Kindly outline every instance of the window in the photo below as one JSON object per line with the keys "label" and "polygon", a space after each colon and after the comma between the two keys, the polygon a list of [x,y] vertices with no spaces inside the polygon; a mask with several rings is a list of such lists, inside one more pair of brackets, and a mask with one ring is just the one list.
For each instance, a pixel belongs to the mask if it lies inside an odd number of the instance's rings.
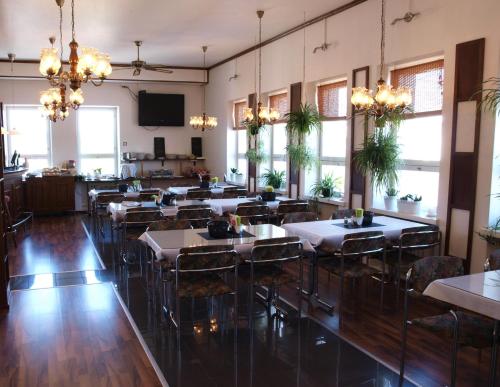
{"label": "window", "polygon": [[15,129],[16,134],[6,135],[7,149],[7,157],[6,164],[10,164],[10,161],[15,151],[28,161],[30,171],[39,170],[43,168],[50,167],[52,163],[51,156],[51,128],[50,121],[41,115],[38,106],[5,105],[6,127],[11,130]]}
{"label": "window", "polygon": [[102,174],[117,174],[118,164],[118,140],[117,136],[118,130],[118,108],[114,107],[91,107],[85,106],[78,109],[77,114],[78,150],[78,167],[80,172],[84,174],[91,173],[100,168]]}
{"label": "window", "polygon": [[317,86],[317,102],[319,113],[323,117],[319,133],[313,133],[307,137],[307,144],[319,158],[319,163],[318,167],[306,172],[305,179],[305,194],[309,195],[311,186],[320,179],[331,174],[334,178],[338,179],[337,190],[339,196],[344,196],[345,176],[346,171],[345,164],[347,141],[347,80],[335,82]]}
{"label": "window", "polygon": [[[414,114],[409,115],[402,123],[398,132],[398,142],[401,147],[402,166],[398,174],[399,178],[399,195],[414,194],[422,196],[422,209],[425,214],[435,214],[437,209],[441,152],[443,91],[444,63],[443,59],[391,71],[391,82],[394,87],[404,86],[412,88]],[[383,207],[383,193],[374,193],[374,206]]]}
{"label": "window", "polygon": [[233,103],[233,129],[235,129],[235,151],[232,157],[236,157],[231,162],[230,168],[236,167],[241,175],[240,175],[243,180],[246,175],[248,170],[248,165],[246,157],[246,153],[248,148],[248,138],[246,129],[244,125],[242,124],[243,120],[243,113],[244,109],[247,105],[246,101],[242,101]]}
{"label": "window", "polygon": [[233,128],[236,129],[243,129],[245,128],[243,124],[242,123],[244,119],[243,113],[246,106],[246,101],[241,101],[243,102],[238,102],[234,104],[233,113]]}
{"label": "window", "polygon": [[[288,168],[286,146],[287,148],[288,140],[284,116],[288,111],[288,95],[285,91],[285,93],[276,94],[269,97],[269,107],[276,109],[280,112],[280,118],[273,124],[267,127],[259,133],[259,140],[263,147],[265,154],[269,156],[267,161],[259,165],[259,177],[268,170],[284,171],[286,176]],[[265,186],[264,181],[259,179],[258,184],[261,186]],[[282,188],[285,189],[285,183]]]}

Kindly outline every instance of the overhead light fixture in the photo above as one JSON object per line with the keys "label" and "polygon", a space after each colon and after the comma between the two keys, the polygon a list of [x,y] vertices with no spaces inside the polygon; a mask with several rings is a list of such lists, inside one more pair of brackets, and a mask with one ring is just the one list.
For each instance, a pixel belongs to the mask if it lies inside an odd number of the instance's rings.
{"label": "overhead light fixture", "polygon": [[260,10],[256,12],[259,19],[259,62],[258,85],[258,101],[256,110],[257,116],[254,115],[254,106],[246,107],[243,112],[244,122],[247,126],[252,126],[259,129],[268,124],[274,122],[280,118],[280,112],[276,109],[267,107],[262,104],[261,99],[262,64],[262,18],[264,14],[264,11]]}
{"label": "overhead light fixture", "polygon": [[[98,52],[95,48],[82,48],[80,57],[78,53],[78,44],[75,38],[75,31],[74,0],[71,1],[71,19],[72,39],[69,45],[70,49],[69,62],[69,71],[64,70],[63,63],[62,8],[65,0],[55,0],[59,8],[60,53],[54,46],[55,37],[49,37],[51,48],[43,48],[41,52],[39,69],[41,74],[48,79],[51,87],[40,94],[40,102],[43,106],[41,112],[52,121],[63,120],[68,116],[70,108],[77,109],[84,101],[81,85],[90,82],[95,86],[100,86],[111,73],[112,69],[109,55]],[[69,87],[71,91],[69,97],[66,94]]]}
{"label": "overhead light fixture", "polygon": [[412,90],[407,87],[399,87],[395,89],[389,84],[387,84],[383,78],[385,63],[385,0],[381,0],[382,7],[381,18],[381,42],[380,46],[381,50],[380,78],[377,84],[377,93],[373,97],[373,91],[363,87],[354,87],[352,93],[351,102],[357,111],[364,111],[372,115],[380,117],[387,113],[398,112],[402,112],[412,104]]}
{"label": "overhead light fixture", "polygon": [[[205,131],[207,129],[214,129],[217,125],[217,117],[209,116],[205,113],[206,109],[206,98],[205,94],[206,82],[203,87],[203,112],[201,116],[190,116],[190,125],[195,129],[201,129],[201,131]],[[206,69],[206,56],[207,46],[202,46],[203,56],[203,68]]]}

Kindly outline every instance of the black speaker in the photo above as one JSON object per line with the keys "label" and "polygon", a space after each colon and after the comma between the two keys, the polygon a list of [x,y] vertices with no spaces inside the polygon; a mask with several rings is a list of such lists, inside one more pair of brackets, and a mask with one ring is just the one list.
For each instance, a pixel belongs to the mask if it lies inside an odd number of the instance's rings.
{"label": "black speaker", "polygon": [[194,156],[198,157],[202,157],[202,138],[200,137],[192,137],[191,140],[191,152]]}
{"label": "black speaker", "polygon": [[154,137],[154,152],[155,158],[165,158],[165,138],[163,137]]}

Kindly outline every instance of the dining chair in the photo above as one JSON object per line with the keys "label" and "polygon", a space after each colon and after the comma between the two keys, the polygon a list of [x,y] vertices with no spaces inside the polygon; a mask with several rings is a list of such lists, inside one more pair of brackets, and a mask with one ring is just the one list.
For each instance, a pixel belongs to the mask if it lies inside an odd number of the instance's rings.
{"label": "dining chair", "polygon": [[94,229],[97,234],[97,236],[102,235],[104,238],[104,219],[108,218],[107,208],[110,203],[119,203],[124,202],[125,198],[124,194],[120,193],[112,192],[114,193],[99,193],[96,197],[94,203],[94,208],[92,212],[94,216]]}
{"label": "dining chair", "polygon": [[277,218],[278,224],[281,222],[285,214],[296,212],[309,212],[310,209],[308,201],[300,200],[285,200],[279,202],[277,210]]}
{"label": "dining chair", "polygon": [[[341,317],[343,299],[344,283],[344,278],[355,280],[378,273],[381,277],[380,286],[380,308],[383,309],[384,287],[385,263],[386,254],[385,245],[385,237],[381,231],[364,232],[345,234],[340,249],[333,254],[327,257],[321,257],[318,262],[318,266],[323,268],[332,274],[340,277],[339,292],[339,314]],[[378,259],[381,263],[381,269],[377,269],[370,264],[370,258]]]}
{"label": "dining chair", "polygon": [[[167,294],[163,297],[167,302],[164,309],[177,329],[177,336],[180,341],[181,323],[181,299],[188,299],[209,298],[221,297],[225,295],[233,295],[234,299],[233,320],[236,328],[238,320],[238,266],[240,258],[233,245],[214,245],[210,246],[189,247],[182,248],[176,259],[175,266],[171,271],[175,280],[175,309],[171,307],[171,303]],[[228,273],[233,273],[233,282],[232,287],[228,280]],[[171,281],[164,283],[164,292]],[[212,325],[213,316],[209,316],[209,320]],[[219,324],[221,319],[219,314]]]}
{"label": "dining chair", "polygon": [[[287,313],[279,306],[280,288],[285,285],[293,283],[297,283],[299,293],[298,308],[298,318],[300,321],[301,315],[302,289],[303,287],[303,245],[298,237],[284,237],[259,240],[255,241],[251,253],[250,257],[244,260],[248,265],[246,270],[241,269],[241,277],[249,283],[249,321],[252,321],[253,312],[253,304],[255,296],[255,286],[265,287],[267,289],[266,308],[269,316],[271,314],[271,307],[274,307],[275,311],[271,317],[286,317]],[[299,272],[298,277],[285,270],[284,265],[293,262],[297,262],[299,267]]]}
{"label": "dining chair", "polygon": [[293,213],[289,213],[285,214],[282,220],[281,224],[294,223],[300,223],[304,222],[317,221],[318,219],[315,213],[311,212],[291,212]]}
{"label": "dining chair", "polygon": [[339,219],[350,218],[355,215],[355,211],[352,209],[338,209],[332,213],[331,217],[332,221],[334,219]]}
{"label": "dining chair", "polygon": [[210,206],[206,205],[189,205],[187,206],[180,206],[176,215],[178,220],[184,219],[189,221],[194,228],[206,228],[208,223],[211,219],[213,214]]}
{"label": "dining chair", "polygon": [[186,194],[186,200],[206,200],[211,198],[212,194],[210,190],[206,189],[203,189],[195,188],[193,189],[188,189],[187,193]]}
{"label": "dining chair", "polygon": [[400,236],[397,243],[393,244],[387,257],[387,264],[393,268],[393,274],[396,285],[396,301],[399,306],[400,287],[401,285],[401,279],[405,279],[406,274],[413,263],[423,257],[416,254],[430,249],[433,256],[433,250],[439,248],[441,243],[441,233],[438,227],[434,225],[427,225],[429,226],[414,227],[402,229]]}
{"label": "dining chair", "polygon": [[223,199],[238,198],[247,197],[248,193],[246,189],[224,189],[222,196]]}
{"label": "dining chair", "polygon": [[492,252],[486,260],[484,264],[484,270],[487,271],[496,270],[500,270],[500,249],[497,249]]}
{"label": "dining chair", "polygon": [[251,204],[253,205],[238,205],[235,211],[235,214],[241,217],[242,221],[247,220],[249,224],[255,225],[258,224],[265,224],[269,223],[269,218],[270,212],[269,207],[265,204],[261,204],[257,205]]}
{"label": "dining chair", "polygon": [[[472,347],[478,349],[490,347],[493,343],[493,337],[494,321],[482,316],[463,311],[455,311],[452,306],[423,295],[424,291],[429,284],[436,280],[464,275],[463,259],[449,256],[429,256],[415,261],[406,274],[404,295],[403,325],[402,330],[399,385],[402,386],[404,380],[405,360],[407,343],[408,327],[413,326],[433,332],[439,336],[453,340],[451,362],[450,386],[455,386],[456,378],[457,354],[460,347]],[[432,303],[441,307],[445,306],[449,308],[447,313],[437,315],[414,318],[409,318],[409,299],[423,300],[427,303]]]}
{"label": "dining chair", "polygon": [[125,213],[124,220],[120,223],[121,235],[121,244],[120,254],[122,262],[125,266],[128,279],[128,267],[132,262],[129,257],[130,248],[134,245],[139,248],[138,254],[141,276],[143,272],[143,256],[142,251],[143,243],[138,244],[139,238],[147,229],[151,223],[158,221],[162,219],[162,214],[160,210],[154,209],[144,211],[128,211]]}
{"label": "dining chair", "polygon": [[154,201],[154,197],[156,196],[160,196],[160,191],[158,190],[146,190],[148,191],[143,191],[139,192],[139,196],[135,198],[134,199],[141,202],[147,202]]}

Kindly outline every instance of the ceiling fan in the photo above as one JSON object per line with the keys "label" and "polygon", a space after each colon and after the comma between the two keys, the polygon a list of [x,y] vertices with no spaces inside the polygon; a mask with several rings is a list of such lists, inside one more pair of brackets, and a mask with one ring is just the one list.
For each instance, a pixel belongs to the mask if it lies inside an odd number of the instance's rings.
{"label": "ceiling fan", "polygon": [[137,48],[137,59],[132,61],[130,66],[122,67],[116,69],[116,70],[133,69],[133,76],[139,76],[142,70],[154,71],[169,74],[174,72],[165,65],[147,64],[146,61],[140,59],[140,47],[143,42],[138,40],[133,42]]}

